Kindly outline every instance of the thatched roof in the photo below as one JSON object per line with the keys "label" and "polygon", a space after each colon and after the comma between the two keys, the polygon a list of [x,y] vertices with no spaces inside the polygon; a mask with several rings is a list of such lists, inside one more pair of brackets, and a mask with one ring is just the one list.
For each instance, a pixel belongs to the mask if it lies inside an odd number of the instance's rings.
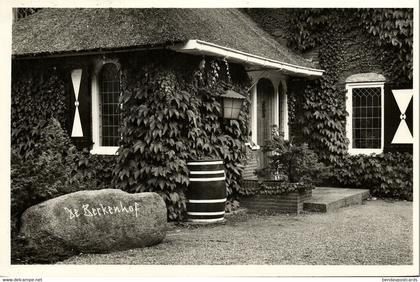
{"label": "thatched roof", "polygon": [[61,54],[103,50],[117,50],[147,46],[166,46],[187,41],[191,39],[198,39],[259,56],[289,64],[305,67],[314,68],[312,64],[276,41],[245,14],[236,9],[120,9],[104,8],[98,9],[76,8],[47,8],[14,23],[12,53],[16,57],[39,55]]}

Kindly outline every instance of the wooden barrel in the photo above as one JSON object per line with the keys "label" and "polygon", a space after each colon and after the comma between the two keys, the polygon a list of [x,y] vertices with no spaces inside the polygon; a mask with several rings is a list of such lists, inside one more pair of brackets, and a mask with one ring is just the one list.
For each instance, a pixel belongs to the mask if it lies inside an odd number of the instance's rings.
{"label": "wooden barrel", "polygon": [[189,175],[190,184],[187,190],[187,212],[188,220],[192,222],[204,223],[208,223],[220,221],[224,220],[226,197],[226,189],[224,165],[222,160],[205,160],[201,161],[192,161],[187,163],[190,172]]}

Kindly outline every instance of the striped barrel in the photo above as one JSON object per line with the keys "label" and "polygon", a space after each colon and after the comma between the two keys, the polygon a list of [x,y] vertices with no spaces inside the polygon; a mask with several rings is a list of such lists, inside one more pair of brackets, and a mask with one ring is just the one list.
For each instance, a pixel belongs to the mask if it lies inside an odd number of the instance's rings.
{"label": "striped barrel", "polygon": [[192,222],[207,223],[222,221],[224,218],[226,198],[226,190],[224,164],[222,160],[204,160],[202,161],[192,161],[187,163],[190,172],[189,175],[190,184],[187,190],[187,210],[188,220]]}

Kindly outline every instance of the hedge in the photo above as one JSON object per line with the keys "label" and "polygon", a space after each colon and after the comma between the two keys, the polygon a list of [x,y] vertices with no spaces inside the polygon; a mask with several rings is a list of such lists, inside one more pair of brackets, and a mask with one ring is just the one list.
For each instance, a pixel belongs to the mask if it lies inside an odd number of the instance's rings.
{"label": "hedge", "polygon": [[413,201],[413,156],[409,153],[388,152],[390,153],[366,155],[347,155],[338,162],[332,171],[331,183],[339,186],[370,189],[371,195],[379,197],[387,197],[403,199]]}

